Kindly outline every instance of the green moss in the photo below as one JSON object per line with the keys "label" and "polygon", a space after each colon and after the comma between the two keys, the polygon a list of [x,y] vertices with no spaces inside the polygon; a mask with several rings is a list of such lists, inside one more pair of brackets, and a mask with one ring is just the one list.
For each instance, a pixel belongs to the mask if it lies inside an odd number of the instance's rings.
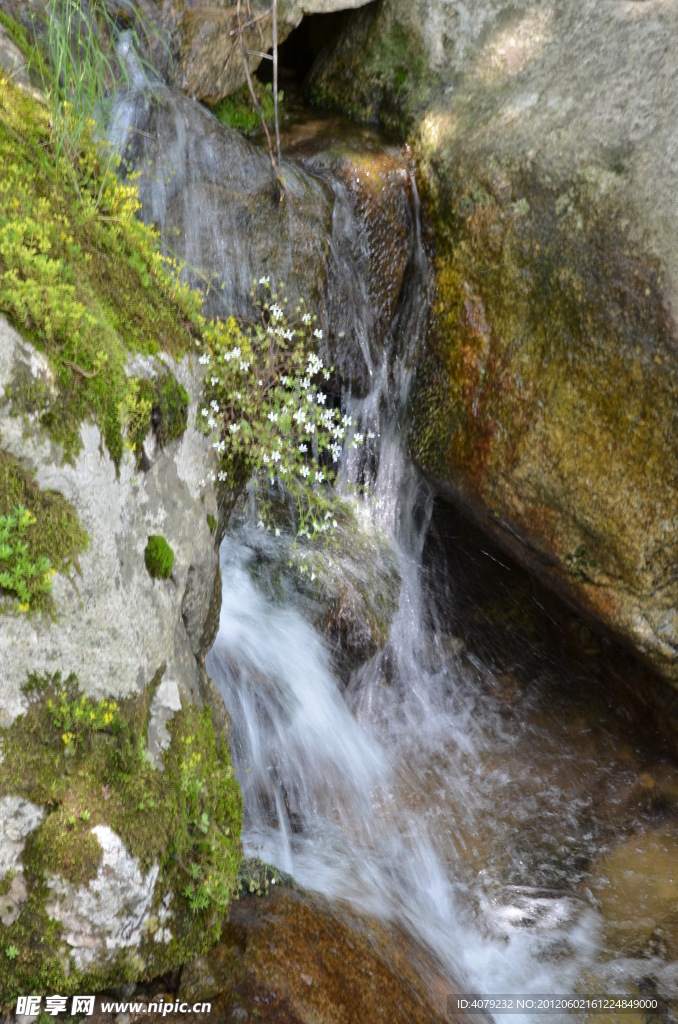
{"label": "green moss", "polygon": [[[100,706],[81,696],[74,676],[64,682],[58,676],[32,679],[27,689],[29,710],[2,733],[4,759],[0,767],[0,797],[15,793],[44,807],[48,815],[27,840],[22,862],[30,896],[15,923],[3,931],[3,943],[15,945],[20,954],[0,974],[0,1005],[8,1005],[22,992],[83,992],[163,974],[209,948],[218,938],[226,905],[237,891],[240,850],[241,798],[226,746],[215,737],[210,712],[187,705],[169,724],[171,740],[160,772],[146,759],[145,740],[154,685],[137,698],[121,702],[112,722],[97,715],[94,726],[88,727],[89,713]],[[156,890],[158,909],[164,893],[172,892],[171,942],[158,944],[149,935],[137,950],[122,951],[114,962],[81,973],[68,963],[68,949],[61,937],[61,928],[46,912],[50,897],[46,880],[53,872],[83,885],[96,874],[101,852],[90,828],[106,823],[119,835],[144,872],[156,863],[161,867]],[[86,708],[76,741],[64,741],[61,720],[55,710],[63,705]]]}
{"label": "green moss", "polygon": [[150,575],[155,578],[167,579],[171,576],[174,560],[174,552],[166,540],[160,535],[154,535],[149,538],[145,551],[145,565]]}
{"label": "green moss", "polygon": [[216,518],[208,513],[207,518],[208,525],[212,534],[216,534],[218,526],[218,522]]}
{"label": "green moss", "polygon": [[[262,131],[261,119],[254,106],[248,86],[245,84],[234,93],[222,99],[212,110],[220,122],[240,131],[247,135],[256,135]],[[274,106],[272,88],[270,84],[264,85],[254,78],[255,93],[264,118],[269,126],[274,124]],[[282,117],[283,92],[279,90],[278,95],[279,117]]]}
{"label": "green moss", "polygon": [[32,48],[32,44],[27,32],[19,23],[3,11],[0,11],[0,23],[5,29],[10,38],[24,55],[28,57]]}
{"label": "green moss", "polygon": [[10,82],[0,78],[0,307],[34,345],[46,354],[55,376],[53,389],[18,376],[10,393],[14,412],[35,412],[42,427],[63,447],[65,458],[71,458],[80,448],[80,424],[85,420],[97,421],[113,459],[119,463],[123,449],[119,410],[131,385],[124,371],[129,351],[153,354],[161,349],[178,358],[185,351],[198,327],[200,298],[178,283],[175,270],[157,251],[157,234],[135,218],[139,203],[134,183],[122,185],[102,163],[90,138],[80,159],[77,190],[54,154],[47,109]]}
{"label": "green moss", "polygon": [[307,91],[316,104],[332,109],[339,109],[355,120],[381,123],[387,129],[404,137],[414,126],[417,111],[421,110],[436,88],[436,76],[427,65],[421,41],[409,29],[391,20],[391,12],[380,4],[367,7],[353,15],[346,30],[338,36],[332,47],[319,57],[306,83]]}
{"label": "green moss", "polygon": [[[34,563],[47,559],[53,572],[68,574],[73,567],[78,568],[78,556],[87,548],[88,538],[72,505],[58,492],[41,490],[30,474],[16,458],[0,448],[0,517],[7,515],[19,505],[31,514],[32,521],[21,538],[27,547],[28,558]],[[31,609],[51,609],[51,600],[48,592],[37,595],[31,602]]]}
{"label": "green moss", "polygon": [[152,428],[158,443],[162,446],[169,442],[182,436],[187,426],[190,397],[187,391],[176,379],[171,371],[165,371],[152,378],[134,378],[130,383],[130,388],[121,409],[122,422],[128,445],[136,453],[138,465],[143,466],[143,443],[148,433]]}
{"label": "green moss", "polygon": [[437,143],[435,152],[419,151],[422,187],[438,242],[435,270],[437,290],[426,361],[420,365],[412,397],[411,450],[422,469],[450,495],[472,506],[488,525],[511,523],[511,536],[501,535],[507,545],[518,533],[530,543],[515,551],[551,583],[573,594],[610,625],[632,621],[640,602],[673,604],[667,586],[676,546],[668,528],[676,508],[675,478],[665,453],[675,449],[674,411],[678,392],[670,324],[657,260],[630,239],[618,213],[585,183],[545,180],[507,159],[500,167],[481,153],[463,155],[455,143]]}

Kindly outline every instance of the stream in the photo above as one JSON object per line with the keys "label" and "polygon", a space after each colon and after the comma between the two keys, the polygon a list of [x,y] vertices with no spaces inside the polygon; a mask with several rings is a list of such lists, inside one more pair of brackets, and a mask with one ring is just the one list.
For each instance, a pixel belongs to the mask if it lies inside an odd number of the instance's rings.
{"label": "stream", "polygon": [[[338,484],[354,516],[332,558],[338,570],[378,590],[380,561],[387,549],[400,577],[400,590],[385,644],[342,672],[333,646],[318,625],[317,603],[305,579],[280,569],[289,563],[292,538],[259,529],[252,497],[237,508],[221,547],[223,594],[219,634],[206,663],[232,719],[232,751],[245,806],[244,849],[292,875],[299,885],[380,921],[395,922],[432,952],[454,991],[499,994],[612,993],[678,995],[678,776],[651,723],[642,719],[623,686],[627,660],[551,599],[433,494],[406,454],[407,406],[416,355],[424,342],[430,299],[416,185],[406,156],[390,180],[399,207],[407,210],[407,264],[387,331],[375,340],[380,314],[368,277],[375,260],[388,266],[388,248],[378,251],[349,173],[335,174],[322,119],[309,119],[284,137],[284,149],[298,159],[290,180],[305,167],[307,189],[333,197],[327,256],[330,299],[340,324],[323,323],[330,350],[342,343],[338,364],[351,370],[340,402],[361,433],[375,436],[343,458]],[[216,138],[216,120],[184,97],[173,129],[173,198],[196,223],[189,238],[192,263],[201,263],[199,220],[224,231],[226,213],[212,209],[209,190],[196,183],[197,165],[210,162],[184,139],[202,118]],[[232,290],[265,269],[255,266],[256,250],[244,236],[219,238],[211,268]],[[119,108],[114,134],[120,145],[135,124],[138,166],[147,155],[142,139],[148,110],[138,95]],[[165,231],[170,199],[163,174],[140,184],[148,215]],[[369,154],[379,145],[356,129],[351,146]],[[243,225],[233,216],[226,226],[233,233]],[[214,175],[223,173],[213,148]],[[190,188],[203,188],[197,206]]]}

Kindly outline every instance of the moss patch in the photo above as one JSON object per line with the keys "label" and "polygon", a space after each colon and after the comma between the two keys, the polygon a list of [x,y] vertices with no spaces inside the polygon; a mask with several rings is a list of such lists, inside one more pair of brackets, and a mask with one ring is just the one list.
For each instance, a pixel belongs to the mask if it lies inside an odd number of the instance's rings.
{"label": "moss patch", "polygon": [[[221,100],[212,110],[220,122],[249,136],[255,135],[263,131],[261,120],[254,106],[248,85],[244,84],[235,92]],[[264,118],[269,126],[274,125],[274,106],[272,88],[271,84],[265,85],[254,78],[255,92]],[[283,91],[278,91],[279,117],[282,113]]]}
{"label": "moss patch", "polygon": [[145,565],[150,575],[155,578],[167,579],[171,576],[174,560],[174,552],[166,540],[160,535],[154,535],[149,538],[145,551]]}
{"label": "moss patch", "polygon": [[[30,474],[15,457],[0,449],[0,516],[6,516],[19,505],[31,513],[32,521],[27,527],[21,539],[27,545],[27,556],[33,564],[42,559],[48,560],[51,571],[67,574],[73,567],[78,568],[78,556],[87,548],[88,538],[72,505],[58,492],[41,490]],[[31,609],[49,609],[51,605],[49,593],[45,592],[36,596],[31,602]]]}
{"label": "moss patch", "polygon": [[136,219],[139,203],[134,183],[122,185],[101,163],[91,138],[80,157],[78,189],[55,157],[46,108],[4,78],[0,78],[0,308],[47,357],[54,372],[54,390],[34,385],[27,379],[16,379],[11,395],[15,412],[35,411],[44,430],[62,446],[66,459],[79,451],[81,421],[94,420],[100,427],[110,453],[118,463],[123,450],[119,410],[130,386],[124,367],[129,352],[155,353],[161,350],[180,358],[197,329],[200,298],[178,283],[175,270],[157,251],[157,233]]}
{"label": "moss patch", "polygon": [[403,137],[413,125],[416,113],[430,98],[436,87],[436,76],[427,66],[421,41],[411,31],[391,19],[391,13],[383,5],[371,4],[352,15],[346,30],[338,36],[334,44],[319,56],[306,82],[306,88],[314,103],[327,108],[339,109],[356,120],[378,123]]}
{"label": "moss patch", "polygon": [[[28,837],[22,862],[30,896],[15,923],[4,930],[3,943],[15,945],[20,953],[0,974],[0,1004],[8,1005],[22,992],[55,991],[68,994],[163,974],[205,950],[218,938],[226,905],[239,886],[241,798],[226,746],[215,738],[210,712],[189,705],[168,724],[172,742],[164,757],[164,772],[153,768],[145,756],[145,739],[154,685],[137,698],[116,705],[84,699],[73,676],[64,682],[58,677],[32,680],[27,689],[32,704],[2,735],[4,759],[0,767],[0,797],[16,793],[44,807],[48,813],[41,826]],[[60,925],[48,917],[45,908],[50,899],[46,879],[53,872],[85,885],[96,872],[100,855],[89,829],[102,823],[112,827],[145,872],[154,863],[159,863],[158,904],[167,891],[172,891],[171,941],[166,944],[144,939],[138,950],[122,951],[114,963],[83,972],[65,970],[66,958],[60,946]],[[62,707],[83,709],[79,721],[68,730],[74,738],[64,740]]]}
{"label": "moss patch", "polygon": [[187,391],[176,379],[171,371],[166,371],[153,378],[134,378],[130,383],[130,387],[121,410],[124,430],[128,444],[135,453],[138,465],[144,467],[143,443],[151,428],[158,442],[162,446],[169,442],[182,436],[187,426],[190,397]]}

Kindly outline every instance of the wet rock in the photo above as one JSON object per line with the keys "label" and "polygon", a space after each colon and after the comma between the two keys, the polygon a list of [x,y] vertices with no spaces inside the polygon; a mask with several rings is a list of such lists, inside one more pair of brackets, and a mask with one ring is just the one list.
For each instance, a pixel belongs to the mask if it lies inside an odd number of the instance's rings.
{"label": "wet rock", "polygon": [[285,282],[290,303],[301,296],[316,309],[323,291],[325,276],[324,260],[329,246],[334,198],[330,187],[295,166],[284,164],[286,198],[281,202],[267,152],[221,124],[211,114],[178,91],[157,83],[150,87],[130,55],[130,74],[135,85],[129,93],[120,96],[109,129],[110,137],[140,171],[139,190],[145,220],[159,226],[166,251],[178,254],[187,264],[186,275],[206,293],[205,311],[217,316],[251,313],[250,294],[253,280],[267,275],[274,286]]}
{"label": "wet rock", "polygon": [[442,979],[433,960],[409,939],[372,921],[358,920],[340,911],[330,910],[324,901],[289,889],[262,900],[243,900],[233,905],[222,943],[207,956],[183,972],[180,994],[197,998],[203,983],[213,995],[212,1013],[224,1020],[251,1020],[324,1024],[361,1021],[417,1024],[451,1020],[446,1011],[446,995],[452,991]]}
{"label": "wet rock", "polygon": [[310,75],[316,98],[398,127],[412,138],[436,252],[437,297],[428,349],[420,364],[412,405],[412,452],[429,478],[540,578],[643,656],[666,679],[678,683],[678,593],[677,394],[678,215],[673,201],[678,183],[674,160],[678,103],[675,53],[665,45],[678,26],[676,4],[571,2],[477,3],[472,8],[430,0],[389,0],[359,13]]}
{"label": "wet rock", "polygon": [[633,836],[621,842],[597,863],[590,888],[602,916],[606,940],[610,949],[624,948],[630,956],[661,955],[666,961],[675,961],[678,954],[678,831],[668,822],[662,828]]}
{"label": "wet rock", "polygon": [[[373,384],[372,377],[381,360],[380,355],[393,323],[411,253],[413,237],[411,173],[407,158],[401,151],[362,139],[359,148],[338,144],[321,151],[305,161],[305,166],[314,171],[329,171],[346,184],[345,192],[336,196],[332,242],[335,258],[329,263],[327,297],[323,321],[324,327],[323,356],[328,364],[333,364],[343,385],[358,394],[368,391]],[[353,216],[344,218],[347,236],[343,253],[338,243],[342,225],[342,199],[348,200]],[[353,274],[347,273],[342,265],[348,254],[353,266]],[[356,319],[362,320],[362,331],[356,332]],[[356,317],[357,308],[362,310],[362,317]]]}

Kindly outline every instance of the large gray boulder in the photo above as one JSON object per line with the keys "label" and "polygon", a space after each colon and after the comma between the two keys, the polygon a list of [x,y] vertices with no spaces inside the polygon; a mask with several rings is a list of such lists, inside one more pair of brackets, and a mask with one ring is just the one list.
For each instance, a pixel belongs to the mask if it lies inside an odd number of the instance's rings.
{"label": "large gray boulder", "polygon": [[352,25],[316,63],[309,82],[316,99],[400,128],[413,142],[435,250],[436,299],[428,349],[420,367],[413,406],[412,451],[428,476],[546,582],[625,641],[667,679],[678,683],[678,395],[676,303],[678,292],[678,57],[672,42],[678,31],[677,0],[472,0],[383,0],[355,16]]}

